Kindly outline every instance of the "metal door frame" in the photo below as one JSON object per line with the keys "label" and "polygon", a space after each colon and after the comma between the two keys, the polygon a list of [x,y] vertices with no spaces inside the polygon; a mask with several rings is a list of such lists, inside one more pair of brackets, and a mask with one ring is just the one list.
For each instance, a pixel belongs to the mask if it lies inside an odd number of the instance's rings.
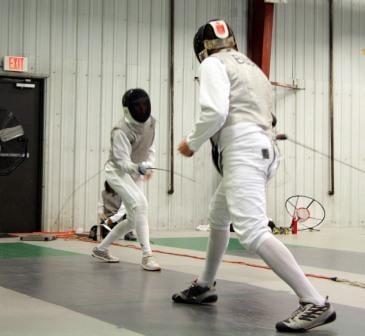
{"label": "metal door frame", "polygon": [[43,175],[44,167],[44,157],[45,155],[44,150],[45,126],[44,121],[45,123],[46,101],[46,81],[49,75],[39,74],[17,73],[7,73],[0,70],[0,82],[7,79],[11,82],[21,81],[25,81],[26,79],[39,81],[40,85],[40,100],[39,104],[40,108],[39,113],[39,133],[38,146],[40,146],[39,159],[39,164],[37,169],[37,173],[39,177],[39,184],[38,182],[36,197],[37,207],[36,214],[37,218],[36,231],[41,231],[43,227],[43,196],[44,174]]}

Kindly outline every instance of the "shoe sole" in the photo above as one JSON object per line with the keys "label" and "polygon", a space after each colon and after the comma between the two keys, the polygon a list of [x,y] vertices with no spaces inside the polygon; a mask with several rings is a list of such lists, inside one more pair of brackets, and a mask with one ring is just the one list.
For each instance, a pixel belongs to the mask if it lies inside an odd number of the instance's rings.
{"label": "shoe sole", "polygon": [[154,272],[161,271],[161,267],[157,268],[148,268],[147,266],[141,265],[142,269],[147,271]]}
{"label": "shoe sole", "polygon": [[328,316],[326,320],[324,322],[307,329],[308,330],[312,329],[316,327],[330,323],[336,320],[336,313],[337,312],[333,311],[330,316]]}
{"label": "shoe sole", "polygon": [[336,320],[336,313],[337,312],[333,311],[330,316],[329,315],[325,321],[312,326],[310,328],[304,329],[305,328],[297,329],[293,329],[288,327],[284,325],[282,327],[278,328],[276,328],[278,332],[297,333],[302,333],[307,332],[307,331],[320,326],[330,323]]}
{"label": "shoe sole", "polygon": [[200,305],[209,304],[217,302],[218,298],[218,296],[216,295],[212,295],[207,297],[202,300],[190,300],[182,298],[179,294],[177,295],[172,297],[172,299],[175,303],[194,304]]}
{"label": "shoe sole", "polygon": [[97,259],[106,263],[117,263],[121,262],[119,260],[111,261],[107,259],[101,257],[94,254],[92,254],[92,258],[93,257]]}

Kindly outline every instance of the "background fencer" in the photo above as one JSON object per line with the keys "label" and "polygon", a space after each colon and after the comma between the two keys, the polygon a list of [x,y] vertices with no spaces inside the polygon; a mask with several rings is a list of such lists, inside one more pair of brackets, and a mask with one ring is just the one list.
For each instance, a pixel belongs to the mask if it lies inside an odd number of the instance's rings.
{"label": "background fencer", "polygon": [[151,115],[151,105],[149,96],[144,90],[137,88],[126,91],[122,100],[124,115],[111,132],[111,147],[109,157],[105,165],[105,173],[107,181],[114,191],[118,193],[126,209],[127,219],[117,224],[107,236],[92,252],[92,256],[106,262],[114,263],[119,262],[119,258],[112,256],[107,249],[118,238],[135,229],[143,253],[141,265],[147,271],[160,271],[160,266],[152,254],[149,239],[148,212],[148,202],[141,188],[142,182],[148,180],[152,175],[151,169],[154,165],[155,155],[153,143],[155,135],[155,120]]}
{"label": "background fencer", "polygon": [[221,181],[210,203],[209,222],[211,228],[204,272],[187,289],[173,295],[173,300],[178,303],[207,303],[216,301],[215,278],[217,270],[229,241],[229,225],[231,221],[241,244],[260,255],[273,271],[291,287],[299,298],[299,308],[288,318],[276,324],[277,331],[301,332],[335,320],[336,314],[333,308],[324,297],[320,295],[306,277],[289,250],[271,234],[266,213],[266,185],[269,178],[275,173],[277,165],[277,151],[273,140],[272,123],[272,88],[270,82],[259,68],[243,54],[237,51],[237,46],[232,30],[223,20],[213,20],[200,27],[194,38],[194,50],[200,64],[200,96],[201,114],[192,132],[180,142],[178,149],[183,156],[191,157],[206,140],[211,139],[213,157],[222,177]]}

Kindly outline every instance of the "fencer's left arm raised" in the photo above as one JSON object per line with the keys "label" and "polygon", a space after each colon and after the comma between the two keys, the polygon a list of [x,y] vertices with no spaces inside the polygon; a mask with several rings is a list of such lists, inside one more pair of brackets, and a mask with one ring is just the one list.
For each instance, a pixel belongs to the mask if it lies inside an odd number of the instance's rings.
{"label": "fencer's left arm raised", "polygon": [[195,152],[200,148],[202,144],[212,137],[223,125],[227,117],[229,108],[230,82],[224,64],[214,57],[207,57],[202,63],[200,67],[200,96],[199,100],[201,107],[201,113],[198,120],[195,124],[193,131],[188,136],[186,141],[190,149]]}

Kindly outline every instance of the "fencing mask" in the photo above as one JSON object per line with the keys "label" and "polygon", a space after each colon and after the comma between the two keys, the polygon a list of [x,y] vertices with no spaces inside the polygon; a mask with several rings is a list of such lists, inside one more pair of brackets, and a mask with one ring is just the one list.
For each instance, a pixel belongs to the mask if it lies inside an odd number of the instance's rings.
{"label": "fencing mask", "polygon": [[237,49],[237,44],[233,32],[229,26],[224,20],[219,20],[215,19],[208,22],[199,28],[195,35],[193,43],[194,45],[194,49],[197,59],[201,62],[213,52],[211,51],[217,50],[231,48]]}
{"label": "fencing mask", "polygon": [[135,122],[143,123],[147,121],[151,114],[151,106],[150,99],[148,95],[144,90],[139,88],[134,88],[136,89],[131,89],[125,92],[122,99],[122,103],[126,114],[130,116]]}

